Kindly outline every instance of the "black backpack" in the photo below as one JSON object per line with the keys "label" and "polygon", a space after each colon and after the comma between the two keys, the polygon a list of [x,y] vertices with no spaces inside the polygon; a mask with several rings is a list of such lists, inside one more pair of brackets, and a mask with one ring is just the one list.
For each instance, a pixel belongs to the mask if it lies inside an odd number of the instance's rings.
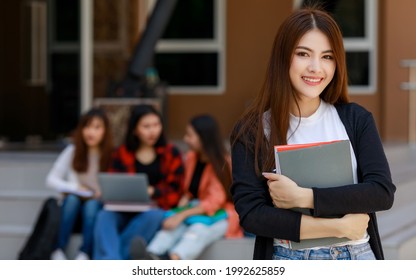
{"label": "black backpack", "polygon": [[50,197],[44,202],[32,232],[23,247],[18,256],[18,260],[48,260],[54,248],[58,236],[60,215],[60,207],[56,198]]}

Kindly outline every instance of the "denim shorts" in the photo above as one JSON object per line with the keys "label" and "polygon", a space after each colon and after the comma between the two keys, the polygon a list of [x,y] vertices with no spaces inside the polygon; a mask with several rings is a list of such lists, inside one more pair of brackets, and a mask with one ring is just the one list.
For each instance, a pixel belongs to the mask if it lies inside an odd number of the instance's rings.
{"label": "denim shorts", "polygon": [[278,245],[274,246],[274,250],[273,259],[276,260],[376,260],[375,256],[368,242],[362,244],[354,245],[337,246],[312,249],[294,250]]}

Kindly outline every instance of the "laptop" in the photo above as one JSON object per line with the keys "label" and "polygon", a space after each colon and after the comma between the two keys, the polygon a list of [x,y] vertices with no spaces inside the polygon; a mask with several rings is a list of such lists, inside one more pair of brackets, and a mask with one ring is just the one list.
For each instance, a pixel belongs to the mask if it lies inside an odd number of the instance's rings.
{"label": "laptop", "polygon": [[156,206],[152,200],[148,193],[148,176],[144,173],[129,174],[125,173],[98,173],[98,182],[101,188],[102,194],[101,199],[104,205],[104,209],[113,211],[132,212],[140,212],[145,211]]}

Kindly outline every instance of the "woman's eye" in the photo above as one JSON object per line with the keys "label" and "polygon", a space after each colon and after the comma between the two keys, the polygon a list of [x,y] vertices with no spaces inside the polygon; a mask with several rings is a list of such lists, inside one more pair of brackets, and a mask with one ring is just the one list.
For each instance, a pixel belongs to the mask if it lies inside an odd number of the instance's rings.
{"label": "woman's eye", "polygon": [[305,57],[308,56],[308,53],[304,52],[299,52],[297,53],[296,54],[296,55]]}
{"label": "woman's eye", "polygon": [[330,55],[327,55],[323,56],[324,59],[333,60],[333,56]]}

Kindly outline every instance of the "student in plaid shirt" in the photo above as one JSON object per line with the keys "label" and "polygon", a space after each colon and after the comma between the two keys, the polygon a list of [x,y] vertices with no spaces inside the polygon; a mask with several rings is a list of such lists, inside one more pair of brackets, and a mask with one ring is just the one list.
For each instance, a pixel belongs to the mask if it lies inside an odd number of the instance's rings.
{"label": "student in plaid shirt", "polygon": [[129,122],[125,142],[113,153],[111,166],[108,172],[139,173],[147,173],[149,180],[148,192],[160,208],[139,213],[131,212],[118,212],[103,210],[98,214],[94,235],[94,259],[129,259],[129,246],[133,237],[140,236],[147,241],[151,240],[161,225],[164,215],[164,211],[177,205],[180,197],[184,170],[182,156],[179,150],[171,144],[167,143],[163,133],[162,119],[160,113],[150,105],[138,105],[132,112]]}

